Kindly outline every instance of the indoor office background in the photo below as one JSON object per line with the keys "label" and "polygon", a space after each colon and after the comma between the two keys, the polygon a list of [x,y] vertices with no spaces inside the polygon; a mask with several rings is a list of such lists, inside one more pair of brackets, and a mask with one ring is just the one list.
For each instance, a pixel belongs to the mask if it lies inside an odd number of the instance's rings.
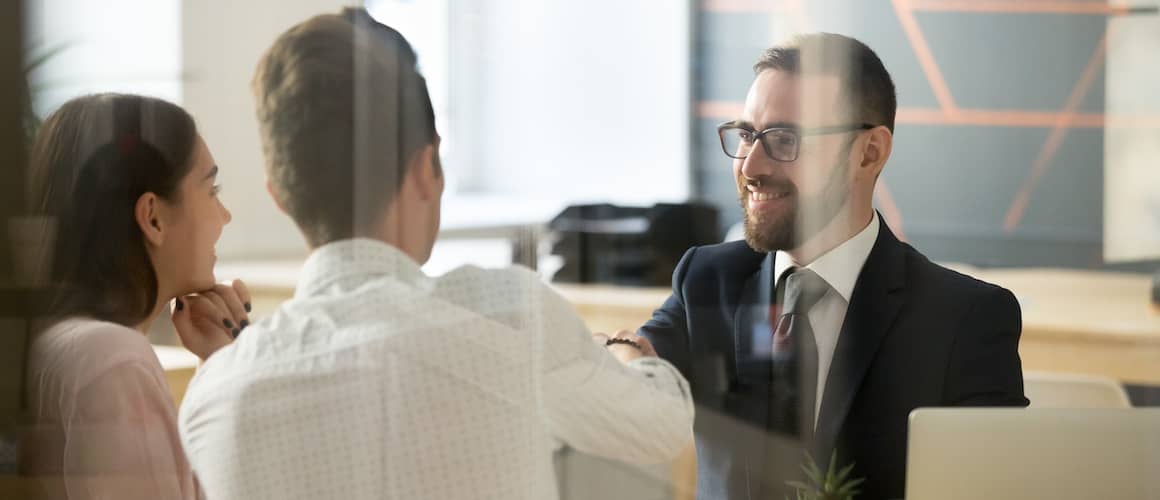
{"label": "indoor office background", "polygon": [[[754,1],[720,0],[652,2],[428,1],[376,0],[367,5],[414,40],[436,104],[449,174],[450,225],[486,225],[483,205],[506,223],[548,219],[569,204],[609,202],[630,205],[701,200],[719,210],[721,236],[741,218],[728,161],[720,155],[714,126],[737,113],[752,77],[751,65],[760,50],[799,31],[830,31],[858,37],[877,51],[894,77],[899,95],[898,140],[876,201],[896,229],[934,260],[982,266],[1044,266],[1154,270],[1157,259],[1156,200],[1146,195],[1157,183],[1134,178],[1149,171],[1126,156],[1146,156],[1132,130],[1155,128],[1160,103],[1149,85],[1154,76],[1148,61],[1156,16],[1146,10],[1135,13],[1101,1],[963,2],[866,0]],[[236,228],[223,237],[220,254],[243,258],[303,254],[292,227],[264,196],[255,128],[247,111],[252,61],[270,36],[306,14],[337,9],[343,1],[194,2],[127,0],[98,5],[81,0],[32,1],[28,13],[29,55],[59,48],[59,52],[31,74],[37,113],[45,114],[71,96],[98,90],[131,90],[173,99],[192,109],[225,166],[225,202],[237,212]]]}
{"label": "indoor office background", "polygon": [[[878,52],[896,82],[899,106],[895,149],[882,178],[878,207],[893,216],[891,225],[932,259],[983,266],[1053,266],[1102,269],[1120,260],[1152,260],[1134,268],[1147,271],[1156,269],[1159,179],[1122,179],[1127,172],[1147,174],[1145,167],[1123,157],[1136,146],[1120,128],[1106,128],[1105,111],[1155,130],[1160,102],[1153,90],[1157,74],[1143,47],[1157,42],[1155,13],[1125,14],[1115,8],[1131,2],[1050,2],[842,1],[825,0],[797,2],[704,1],[698,5],[694,51],[694,193],[722,206],[725,222],[740,220],[732,179],[720,172],[723,165],[714,133],[716,124],[729,119],[744,99],[755,53],[793,31],[828,31],[856,36]],[[1125,232],[1119,217],[1139,223]]]}
{"label": "indoor office background", "polygon": [[[570,206],[601,203],[629,207],[692,203],[709,210],[697,226],[710,229],[677,241],[720,242],[741,219],[730,161],[721,152],[715,127],[739,114],[760,51],[799,32],[828,31],[857,37],[876,51],[896,81],[899,107],[894,151],[879,184],[875,203],[892,229],[933,260],[1013,289],[1024,311],[1023,362],[1031,386],[1066,406],[1083,391],[1108,389],[1094,400],[1148,407],[1160,405],[1160,310],[1151,299],[1160,257],[1160,18],[1153,0],[366,0],[368,11],[412,40],[433,96],[448,182],[442,235],[426,271],[437,274],[461,264],[499,266],[514,262],[536,265],[546,278],[563,277],[594,248],[562,245],[572,231],[548,224]],[[291,222],[271,203],[266,188],[249,84],[259,55],[284,29],[314,14],[336,12],[350,0],[26,0],[4,4],[0,61],[8,75],[26,75],[33,112],[42,117],[73,96],[106,91],[136,92],[172,100],[190,110],[222,169],[223,202],[234,214],[218,245],[219,279],[240,277],[252,284],[257,312],[268,311],[290,296],[306,249]],[[573,498],[687,498],[688,458],[638,474],[575,453],[560,461],[562,491]],[[637,327],[668,294],[661,283],[604,276],[593,280],[556,279],[559,288],[595,331]],[[9,272],[4,339],[5,427],[19,425],[24,316],[36,294]],[[153,335],[177,401],[197,361],[175,345],[171,327],[159,325]],[[3,166],[4,218],[20,218],[21,160]],[[23,159],[16,114],[1,112],[0,139],[11,159]],[[0,109],[21,109],[18,83],[0,81]],[[10,437],[0,443],[0,474],[12,473],[17,441]],[[19,268],[16,237],[3,252],[5,271]],[[639,220],[643,212],[625,212],[625,220]]]}

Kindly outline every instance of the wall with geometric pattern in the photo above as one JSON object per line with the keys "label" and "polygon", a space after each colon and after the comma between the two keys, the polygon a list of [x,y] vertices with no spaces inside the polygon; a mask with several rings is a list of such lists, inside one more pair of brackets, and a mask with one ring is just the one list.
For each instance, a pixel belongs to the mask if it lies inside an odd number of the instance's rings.
{"label": "wall with geometric pattern", "polygon": [[[694,67],[693,186],[696,195],[721,206],[723,228],[741,220],[728,158],[721,154],[714,129],[716,124],[736,116],[753,77],[751,66],[761,50],[799,31],[831,31],[859,38],[879,54],[896,82],[899,104],[894,153],[881,179],[876,202],[893,228],[932,259],[990,266],[1041,266],[1102,267],[1104,107],[1104,64],[1108,16],[1127,15],[1131,11],[1099,1],[879,0],[806,0],[802,1],[702,0],[695,16]],[[1154,116],[1122,117],[1152,124],[1160,123]]]}

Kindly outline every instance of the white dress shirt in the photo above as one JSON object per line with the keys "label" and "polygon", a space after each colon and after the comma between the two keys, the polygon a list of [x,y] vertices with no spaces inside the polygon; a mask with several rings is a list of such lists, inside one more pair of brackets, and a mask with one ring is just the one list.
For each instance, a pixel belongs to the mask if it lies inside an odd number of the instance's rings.
{"label": "white dress shirt", "polygon": [[815,421],[820,407],[828,373],[855,284],[877,238],[880,223],[876,214],[864,229],[848,240],[802,267],[786,252],[777,250],[774,261],[774,286],[786,270],[791,267],[811,269],[829,285],[829,289],[807,313],[816,341],[818,357],[817,393],[815,400]]}
{"label": "white dress shirt", "polygon": [[179,416],[182,442],[208,499],[285,499],[352,498],[438,499],[472,498],[541,499],[558,497],[551,456],[560,441],[587,453],[637,463],[660,462],[674,458],[692,439],[693,408],[687,383],[672,365],[654,356],[622,364],[593,342],[583,322],[566,301],[525,268],[490,270],[464,266],[439,277],[425,276],[416,263],[400,251],[379,241],[361,239],[335,242],[315,250],[305,263],[295,295],[271,316],[247,328],[234,343],[214,354],[200,369],[188,388]]}

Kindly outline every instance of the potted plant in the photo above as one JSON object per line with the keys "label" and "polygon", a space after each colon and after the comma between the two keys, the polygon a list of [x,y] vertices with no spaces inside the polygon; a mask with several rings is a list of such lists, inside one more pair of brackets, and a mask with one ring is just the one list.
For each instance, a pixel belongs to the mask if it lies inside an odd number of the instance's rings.
{"label": "potted plant", "polygon": [[797,481],[788,481],[787,484],[796,490],[796,496],[794,500],[853,500],[860,491],[858,487],[866,480],[862,478],[851,478],[854,466],[853,462],[839,470],[836,449],[831,456],[827,470],[824,475],[812,457],[807,452],[806,463],[801,466],[806,475],[807,482]]}

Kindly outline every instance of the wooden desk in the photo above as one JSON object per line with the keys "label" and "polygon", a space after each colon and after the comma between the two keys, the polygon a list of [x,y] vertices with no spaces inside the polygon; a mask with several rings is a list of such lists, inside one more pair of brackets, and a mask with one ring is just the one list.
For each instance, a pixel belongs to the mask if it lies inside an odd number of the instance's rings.
{"label": "wooden desk", "polygon": [[571,302],[590,330],[594,332],[611,333],[624,329],[634,330],[652,317],[652,312],[666,300],[671,292],[671,288],[630,288],[606,285],[552,284],[554,288],[563,296]]}
{"label": "wooden desk", "polygon": [[[1023,313],[1023,331],[1020,351],[1026,370],[1082,373],[1107,376],[1130,383],[1160,385],[1160,312],[1149,303],[1150,275],[1054,269],[1001,269],[983,270],[958,267],[961,271],[1012,290],[1020,302]],[[604,285],[556,284],[555,288],[572,303],[592,331],[614,332],[620,329],[634,329],[651,317],[652,312],[669,296],[669,288],[629,288]],[[292,295],[300,261],[264,261],[248,263],[232,263],[222,269],[222,276],[238,276],[247,281],[254,295],[255,318],[267,313]]]}
{"label": "wooden desk", "polygon": [[[977,278],[1004,286],[1014,292],[1022,307],[1023,323],[1020,352],[1025,370],[1081,373],[1107,376],[1130,383],[1160,385],[1160,311],[1149,303],[1150,276],[1141,274],[1049,269],[1020,269],[980,270],[962,269]],[[576,306],[577,310],[593,330],[611,332],[640,325],[669,294],[669,288],[624,288],[599,285],[558,285],[557,289]]]}
{"label": "wooden desk", "polygon": [[[1140,274],[1050,269],[1004,269],[988,270],[960,269],[978,278],[1013,290],[1022,307],[1023,323],[1020,352],[1025,370],[1065,372],[1108,376],[1126,382],[1160,386],[1160,311],[1149,303],[1151,276]],[[557,289],[576,306],[577,310],[594,331],[614,332],[619,329],[634,328],[650,317],[653,310],[663,302],[670,292],[669,288],[625,288],[600,285],[557,285]]]}
{"label": "wooden desk", "polygon": [[973,274],[979,278],[1006,287],[1015,293],[1022,307],[1023,325],[1020,352],[1025,370],[1055,371],[1108,376],[1125,382],[1149,385],[1160,385],[1160,313],[1150,302],[1151,276],[1142,274],[1046,269],[981,270]]}

